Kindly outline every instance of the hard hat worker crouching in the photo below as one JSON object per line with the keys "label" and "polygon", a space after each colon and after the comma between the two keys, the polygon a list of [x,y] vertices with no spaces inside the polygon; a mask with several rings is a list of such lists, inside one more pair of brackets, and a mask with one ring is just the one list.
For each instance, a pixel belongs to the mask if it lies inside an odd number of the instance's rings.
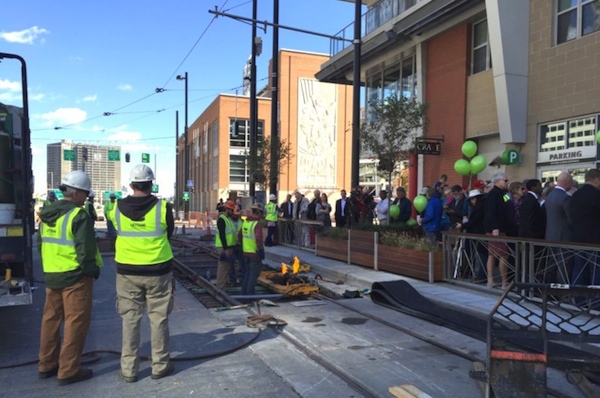
{"label": "hard hat worker crouching", "polygon": [[152,379],[160,379],[173,373],[175,368],[170,359],[168,318],[173,306],[173,297],[171,267],[173,256],[169,240],[174,230],[174,220],[171,205],[151,195],[154,174],[151,168],[142,163],[133,168],[130,174],[130,184],[133,194],[118,201],[109,214],[109,218],[115,226],[117,233],[115,245],[117,309],[122,319],[122,342],[120,378],[129,383],[137,381],[140,362],[139,350],[140,338],[140,323],[146,305],[151,329]]}
{"label": "hard hat worker crouching", "polygon": [[[81,356],[89,328],[91,319],[93,288],[93,278],[99,278],[102,261],[96,242],[92,220],[82,207],[91,189],[90,179],[84,171],[72,171],[63,179],[59,188],[63,193],[64,199],[43,208],[40,214],[41,223],[38,236],[46,287],[46,298],[42,320],[38,369],[38,378],[43,379],[57,375],[59,385],[62,386],[90,379],[93,373],[91,369],[80,367]],[[62,348],[61,349],[60,327],[64,320]]]}

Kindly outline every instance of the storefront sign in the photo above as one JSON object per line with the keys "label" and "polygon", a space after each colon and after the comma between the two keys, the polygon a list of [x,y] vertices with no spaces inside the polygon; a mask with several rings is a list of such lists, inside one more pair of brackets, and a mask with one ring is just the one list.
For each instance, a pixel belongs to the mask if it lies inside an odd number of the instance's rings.
{"label": "storefront sign", "polygon": [[582,147],[556,151],[542,152],[538,153],[538,163],[548,163],[553,164],[570,163],[574,163],[589,159],[595,159],[597,150],[595,145],[593,146]]}
{"label": "storefront sign", "polygon": [[417,154],[430,155],[441,155],[441,142],[435,141],[417,141],[415,146]]}

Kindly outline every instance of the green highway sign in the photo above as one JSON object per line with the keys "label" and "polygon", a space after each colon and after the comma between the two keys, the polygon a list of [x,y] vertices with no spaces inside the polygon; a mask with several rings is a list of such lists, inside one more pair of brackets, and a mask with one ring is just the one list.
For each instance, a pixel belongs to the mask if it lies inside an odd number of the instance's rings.
{"label": "green highway sign", "polygon": [[103,199],[105,200],[109,200],[111,194],[115,194],[116,198],[118,199],[122,199],[123,192],[121,191],[104,191],[103,194]]}
{"label": "green highway sign", "polygon": [[52,191],[54,191],[56,198],[60,200],[63,199],[64,199],[64,195],[62,191],[59,189],[52,189]]}
{"label": "green highway sign", "polygon": [[142,163],[150,163],[150,154],[146,153],[142,153]]}
{"label": "green highway sign", "polygon": [[63,151],[63,160],[66,161],[75,161],[75,150],[71,149],[66,149],[64,150]]}
{"label": "green highway sign", "polygon": [[182,197],[183,201],[189,201],[190,199],[190,195],[189,191],[184,191]]}
{"label": "green highway sign", "polygon": [[120,151],[118,150],[108,150],[108,161],[120,161]]}
{"label": "green highway sign", "polygon": [[158,184],[154,184],[153,183],[151,192],[154,193],[158,193],[159,191],[159,186]]}

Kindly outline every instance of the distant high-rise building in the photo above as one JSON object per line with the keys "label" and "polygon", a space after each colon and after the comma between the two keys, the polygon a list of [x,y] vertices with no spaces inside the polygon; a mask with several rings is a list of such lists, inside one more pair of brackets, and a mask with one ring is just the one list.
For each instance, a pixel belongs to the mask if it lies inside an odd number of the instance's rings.
{"label": "distant high-rise building", "polygon": [[[63,177],[73,170],[81,170],[86,172],[90,176],[92,183],[92,187],[99,203],[105,191],[117,191],[121,190],[121,167],[120,154],[121,150],[120,146],[109,146],[75,143],[68,140],[62,140],[60,143],[47,144],[47,185],[48,189],[57,189]],[[120,160],[111,160],[116,158]]]}

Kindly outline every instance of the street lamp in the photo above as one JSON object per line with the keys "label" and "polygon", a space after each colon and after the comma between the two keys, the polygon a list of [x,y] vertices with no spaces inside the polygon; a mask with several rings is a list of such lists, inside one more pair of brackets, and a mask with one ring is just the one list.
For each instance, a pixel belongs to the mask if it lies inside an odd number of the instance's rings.
{"label": "street lamp", "polygon": [[[185,76],[177,75],[176,80],[185,80],[185,100],[184,117],[185,121],[184,132],[184,183],[187,191],[188,188],[189,174],[189,162],[188,139],[188,72],[185,72]],[[188,218],[188,201],[184,201],[184,219],[187,220]]]}

